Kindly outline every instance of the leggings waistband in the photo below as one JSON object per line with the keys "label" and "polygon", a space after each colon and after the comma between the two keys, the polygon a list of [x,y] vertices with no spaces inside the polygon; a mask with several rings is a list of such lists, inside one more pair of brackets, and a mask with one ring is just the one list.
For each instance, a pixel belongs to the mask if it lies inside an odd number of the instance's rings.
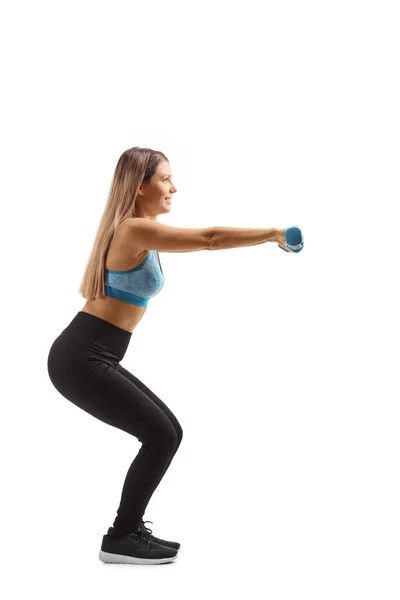
{"label": "leggings waistband", "polygon": [[85,312],[79,311],[62,333],[66,333],[74,337],[95,341],[114,354],[118,355],[121,361],[129,345],[132,333],[117,326],[101,318]]}

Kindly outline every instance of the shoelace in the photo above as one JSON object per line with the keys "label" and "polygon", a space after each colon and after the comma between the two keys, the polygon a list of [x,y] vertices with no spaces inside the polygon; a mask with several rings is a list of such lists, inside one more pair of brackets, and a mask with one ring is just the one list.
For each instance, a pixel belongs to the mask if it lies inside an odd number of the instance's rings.
{"label": "shoelace", "polygon": [[152,534],[152,530],[148,528],[143,524],[146,522],[154,523],[150,521],[143,521],[142,519],[139,527],[136,532],[132,532],[131,536],[133,535],[138,537],[140,543],[143,543],[148,546],[150,545],[149,535]]}
{"label": "shoelace", "polygon": [[148,528],[144,525],[144,523],[149,522],[153,524],[153,522],[149,521],[143,521],[142,519],[141,523],[141,527],[144,534],[148,535],[152,534],[152,530]]}

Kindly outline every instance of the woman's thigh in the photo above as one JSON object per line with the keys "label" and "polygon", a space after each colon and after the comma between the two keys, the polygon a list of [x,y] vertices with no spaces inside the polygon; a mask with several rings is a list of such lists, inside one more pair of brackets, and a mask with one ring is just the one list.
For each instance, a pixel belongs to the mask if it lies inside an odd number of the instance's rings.
{"label": "woman's thigh", "polygon": [[60,393],[77,406],[103,422],[120,429],[136,437],[140,442],[164,445],[169,448],[177,444],[177,434],[171,421],[161,408],[146,394],[136,385],[130,381],[126,377],[107,365],[95,369],[79,364],[79,370],[75,370],[74,375],[66,380],[62,378],[62,386],[58,386]]}
{"label": "woman's thigh", "polygon": [[182,428],[177,418],[164,402],[148,387],[139,379],[120,364],[117,367],[117,372],[125,377],[140,390],[150,398],[164,413],[169,419],[173,425],[179,438],[182,439]]}

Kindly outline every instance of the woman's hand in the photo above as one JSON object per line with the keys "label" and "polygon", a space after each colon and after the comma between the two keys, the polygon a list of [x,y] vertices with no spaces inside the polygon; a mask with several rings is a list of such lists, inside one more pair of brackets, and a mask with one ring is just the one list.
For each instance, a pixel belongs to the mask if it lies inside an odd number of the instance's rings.
{"label": "woman's hand", "polygon": [[[277,234],[276,238],[276,242],[284,248],[286,248],[286,241],[285,232],[286,232],[288,228],[277,228],[276,230]],[[294,227],[299,227],[298,225],[294,225]],[[304,236],[302,236],[303,242],[304,240]]]}
{"label": "woman's hand", "polygon": [[285,247],[286,242],[285,235],[287,228],[282,228],[284,229],[277,228],[276,230],[277,234],[276,239],[275,241],[280,245],[284,247]]}

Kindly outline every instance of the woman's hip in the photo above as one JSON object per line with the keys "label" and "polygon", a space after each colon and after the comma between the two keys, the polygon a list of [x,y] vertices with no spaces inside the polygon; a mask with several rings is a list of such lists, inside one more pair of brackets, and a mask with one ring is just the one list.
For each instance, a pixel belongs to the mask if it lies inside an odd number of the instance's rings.
{"label": "woman's hip", "polygon": [[72,378],[84,377],[89,373],[96,373],[100,374],[111,368],[115,370],[124,356],[129,345],[131,333],[91,314],[80,311],[54,341],[49,350],[47,362],[48,372],[51,380],[56,387],[58,383],[63,386]]}

